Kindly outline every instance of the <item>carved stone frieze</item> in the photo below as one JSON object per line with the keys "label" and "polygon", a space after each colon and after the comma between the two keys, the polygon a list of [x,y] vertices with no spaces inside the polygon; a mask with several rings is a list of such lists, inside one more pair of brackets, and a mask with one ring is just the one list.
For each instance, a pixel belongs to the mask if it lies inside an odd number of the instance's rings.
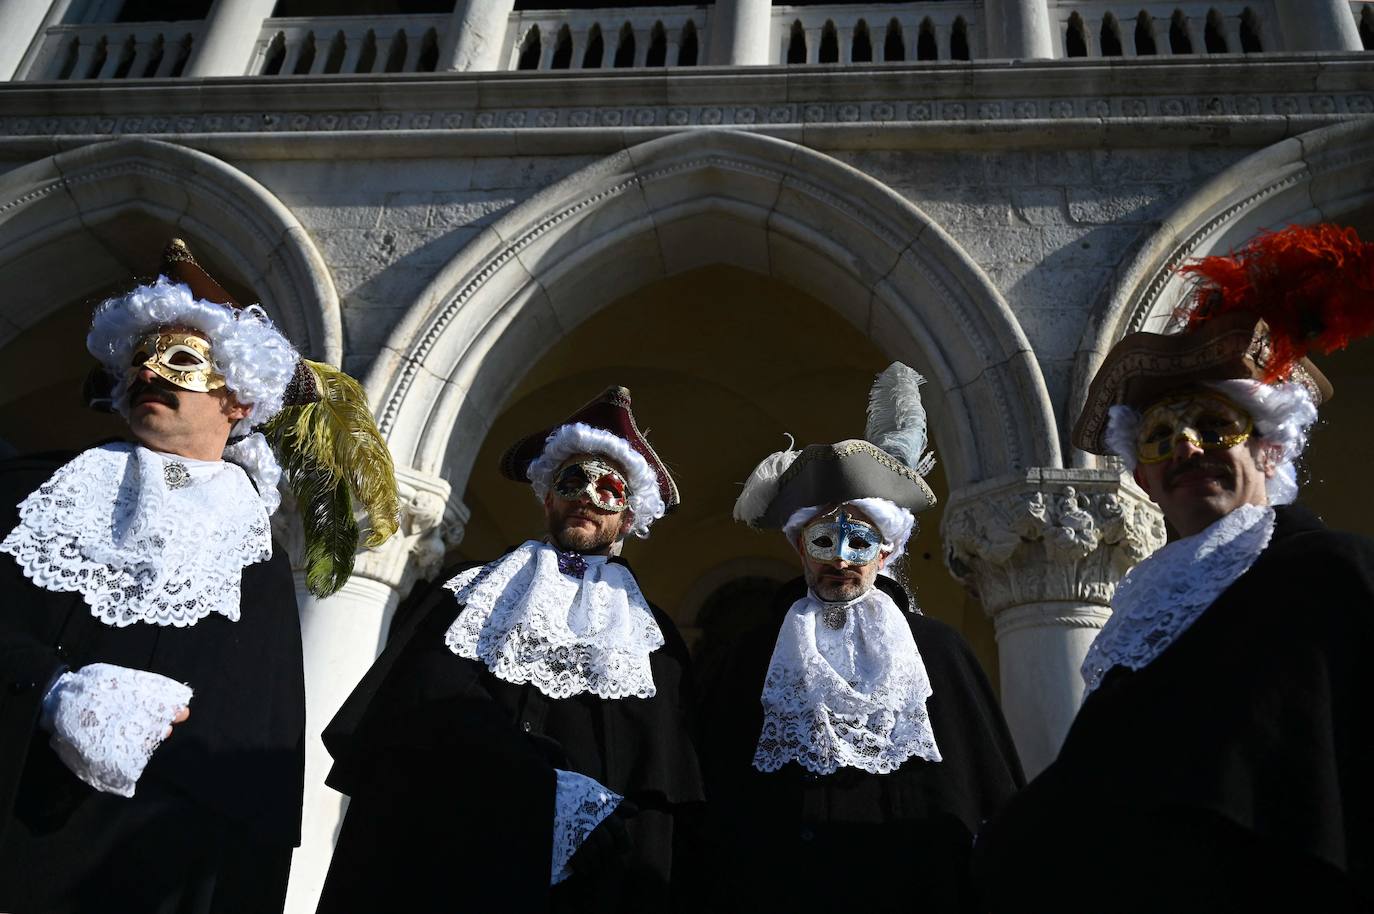
{"label": "carved stone frieze", "polygon": [[979,598],[986,612],[997,621],[999,634],[1009,625],[1058,623],[1064,625],[1101,626],[1116,585],[1128,569],[1164,544],[1166,536],[1162,514],[1143,494],[1116,471],[1042,468],[986,482],[954,492],[944,516],[943,529],[947,564],[953,574]]}
{"label": "carved stone frieze", "polygon": [[[357,557],[354,575],[371,579],[395,589],[403,599],[415,582],[437,572],[447,551],[461,540],[468,515],[466,507],[451,497],[451,488],[445,480],[398,467],[397,476],[401,507],[398,532],[382,546],[362,552]],[[297,508],[289,492],[284,490],[282,506],[272,517],[273,536],[289,555],[294,570],[303,566],[304,539]]]}

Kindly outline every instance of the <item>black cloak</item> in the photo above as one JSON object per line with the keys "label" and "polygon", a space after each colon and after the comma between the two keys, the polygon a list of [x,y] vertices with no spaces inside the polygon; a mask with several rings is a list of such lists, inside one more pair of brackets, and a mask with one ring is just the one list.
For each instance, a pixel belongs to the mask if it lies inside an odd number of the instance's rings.
{"label": "black cloak", "polygon": [[[117,911],[144,914],[277,914],[283,907],[292,848],[299,843],[304,759],[304,690],[300,628],[292,574],[283,551],[274,546],[273,559],[243,569],[240,621],[213,614],[186,628],[138,623],[118,629],[95,619],[79,593],[55,593],[33,586],[10,555],[0,554],[0,841],[0,909],[11,914],[91,914]],[[43,694],[56,675],[98,661],[159,673],[193,686],[190,717],[153,753],[131,799],[95,791],[78,780],[60,761],[38,726]],[[18,523],[17,505],[73,455],[19,458],[0,463],[0,538]]]}
{"label": "black cloak", "polygon": [[[793,762],[776,772],[762,773],[751,766],[764,717],[760,696],[781,623],[788,609],[806,593],[800,577],[777,592],[768,622],[742,638],[703,698],[701,751],[710,801],[708,815],[717,860],[714,911],[766,912],[897,911],[945,912],[974,910],[976,897],[968,874],[972,840],[977,829],[1024,781],[1016,751],[992,689],[964,639],[950,627],[922,615],[905,612],[934,691],[927,706],[942,762],[909,759],[895,772],[877,775],[846,767],[828,775],[815,775]],[[906,593],[892,580],[880,576],[876,583],[905,611],[909,605]]]}
{"label": "black cloak", "polygon": [[[666,643],[649,656],[656,696],[608,700],[587,694],[551,700],[532,685],[515,685],[496,678],[482,662],[457,657],[443,638],[462,608],[440,584],[470,565],[449,569],[402,604],[387,647],[324,732],[324,742],[336,761],[327,783],[351,797],[319,906],[321,914],[369,911],[444,912],[487,909],[520,914],[543,911],[656,912],[673,910],[674,883],[683,880],[693,821],[703,800],[699,768],[689,733],[688,655],[669,616],[652,608]],[[592,872],[579,872],[550,890],[556,768],[585,774],[626,798],[638,811],[622,818],[631,839],[628,853],[604,855]]]}
{"label": "black cloak", "polygon": [[1274,536],[1254,564],[1154,661],[1137,671],[1117,666],[1085,701],[1056,760],[979,836],[978,867],[994,911],[1204,911],[1259,910],[1348,911],[1374,908],[1374,745],[1369,707],[1374,685],[1374,541],[1330,531],[1304,508],[1277,506]]}

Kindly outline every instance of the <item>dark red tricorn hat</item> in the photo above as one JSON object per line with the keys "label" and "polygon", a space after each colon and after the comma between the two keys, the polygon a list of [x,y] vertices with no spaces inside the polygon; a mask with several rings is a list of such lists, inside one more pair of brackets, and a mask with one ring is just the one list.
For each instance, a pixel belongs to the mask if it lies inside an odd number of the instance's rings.
{"label": "dark red tricorn hat", "polygon": [[656,476],[660,494],[666,511],[672,511],[680,502],[678,488],[667,468],[639,429],[632,411],[630,390],[621,386],[612,386],[562,422],[519,439],[501,457],[500,468],[503,476],[516,482],[529,482],[528,472],[530,464],[542,455],[550,435],[564,426],[579,423],[608,432],[623,440],[646,461]]}

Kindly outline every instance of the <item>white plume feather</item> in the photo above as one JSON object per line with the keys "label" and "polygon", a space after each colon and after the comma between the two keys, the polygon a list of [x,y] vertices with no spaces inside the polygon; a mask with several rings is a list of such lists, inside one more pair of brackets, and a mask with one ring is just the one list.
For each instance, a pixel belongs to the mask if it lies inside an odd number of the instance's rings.
{"label": "white plume feather", "polygon": [[894,362],[878,376],[870,391],[865,438],[921,475],[928,474],[935,464],[934,454],[925,451],[928,438],[926,413],[922,403],[919,388],[926,381],[918,372],[900,362]]}
{"label": "white plume feather", "polygon": [[787,449],[771,454],[763,459],[750,474],[734,506],[733,518],[751,525],[761,518],[777,494],[779,477],[790,467],[800,452],[793,449],[795,442],[788,434],[789,445]]}

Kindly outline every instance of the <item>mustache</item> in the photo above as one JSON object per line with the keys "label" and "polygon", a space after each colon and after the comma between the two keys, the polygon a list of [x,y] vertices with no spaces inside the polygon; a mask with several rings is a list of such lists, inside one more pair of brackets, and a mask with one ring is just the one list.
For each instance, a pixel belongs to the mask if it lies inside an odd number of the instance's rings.
{"label": "mustache", "polygon": [[175,409],[179,407],[179,399],[173,388],[164,382],[151,382],[140,380],[135,380],[130,384],[128,392],[128,403],[132,406],[142,397],[147,396],[147,398],[163,404]]}
{"label": "mustache", "polygon": [[1200,472],[1208,472],[1219,476],[1228,481],[1233,478],[1232,468],[1224,463],[1200,457],[1196,457],[1183,464],[1171,467],[1164,473],[1164,481],[1167,486],[1173,486],[1179,477],[1185,474]]}

